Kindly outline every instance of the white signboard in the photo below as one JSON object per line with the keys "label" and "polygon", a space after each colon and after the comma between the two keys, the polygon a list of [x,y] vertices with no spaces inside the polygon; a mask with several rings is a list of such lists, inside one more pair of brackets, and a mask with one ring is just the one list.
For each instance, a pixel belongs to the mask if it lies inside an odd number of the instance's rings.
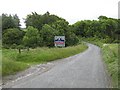
{"label": "white signboard", "polygon": [[65,36],[55,36],[54,39],[54,43],[57,48],[57,46],[64,47],[65,47]]}

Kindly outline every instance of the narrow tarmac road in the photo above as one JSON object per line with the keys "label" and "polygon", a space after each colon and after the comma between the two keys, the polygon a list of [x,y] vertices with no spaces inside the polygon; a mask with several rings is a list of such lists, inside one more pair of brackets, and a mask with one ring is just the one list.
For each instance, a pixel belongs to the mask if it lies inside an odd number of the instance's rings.
{"label": "narrow tarmac road", "polygon": [[109,82],[104,65],[103,61],[102,60],[101,55],[100,48],[94,45],[90,44],[88,44],[88,46],[89,48],[84,52],[80,54],[56,61],[52,62],[50,62],[54,64],[54,66],[52,68],[45,72],[41,74],[39,74],[39,71],[37,75],[32,75],[29,77],[27,77],[18,81],[11,83],[10,83],[3,87],[20,88],[108,88],[109,86]]}

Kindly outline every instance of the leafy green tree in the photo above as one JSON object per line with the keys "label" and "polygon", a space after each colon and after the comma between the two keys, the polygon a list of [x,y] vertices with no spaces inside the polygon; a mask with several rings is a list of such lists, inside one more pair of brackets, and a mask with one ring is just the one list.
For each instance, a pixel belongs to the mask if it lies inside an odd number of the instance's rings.
{"label": "leafy green tree", "polygon": [[16,14],[12,16],[13,15],[2,14],[2,27],[3,33],[6,29],[13,28],[18,28],[19,30],[20,22],[19,17],[16,15],[18,14]]}
{"label": "leafy green tree", "polygon": [[57,31],[49,25],[47,24],[45,24],[42,28],[40,32],[40,35],[43,39],[43,46],[54,46],[54,36],[57,35]]}
{"label": "leafy green tree", "polygon": [[0,41],[2,38],[2,16],[0,16]]}
{"label": "leafy green tree", "polygon": [[52,27],[57,31],[57,35],[60,36],[65,36],[66,41],[64,42],[66,42],[66,46],[74,45],[78,43],[78,41],[79,41],[77,37],[72,30],[72,26],[68,25],[69,24],[66,20],[62,19],[64,20],[59,20],[52,24]]}
{"label": "leafy green tree", "polygon": [[20,24],[20,20],[18,16],[16,15],[18,14],[16,14],[12,16],[12,18],[15,24],[16,28],[18,28],[19,29],[21,25]]}
{"label": "leafy green tree", "polygon": [[73,32],[78,36],[84,37],[85,35],[84,29],[86,24],[84,21],[80,21],[76,22],[76,23],[72,25],[73,29]]}
{"label": "leafy green tree", "polygon": [[83,21],[78,21],[77,23],[73,24],[74,29],[73,27],[75,33],[77,36],[88,37],[92,37],[93,35],[93,31],[91,29],[91,22],[93,22],[89,20],[85,20]]}
{"label": "leafy green tree", "polygon": [[38,29],[35,28],[31,26],[28,26],[27,30],[24,37],[23,38],[23,42],[25,46],[34,48],[38,46],[40,42],[40,37]]}
{"label": "leafy green tree", "polygon": [[10,45],[15,44],[19,45],[22,41],[23,35],[24,35],[23,31],[20,30],[16,28],[10,28],[12,29],[8,29],[4,32],[3,37],[3,44],[5,44]]}
{"label": "leafy green tree", "polygon": [[65,37],[66,39],[66,46],[70,46],[75,45],[79,43],[79,39],[75,34],[71,32],[67,32]]}
{"label": "leafy green tree", "polygon": [[105,16],[99,16],[98,19],[101,20],[107,20],[109,18]]}
{"label": "leafy green tree", "polygon": [[73,32],[78,36],[89,38],[90,37],[95,37],[101,39],[106,39],[108,43],[109,42],[113,42],[116,38],[117,40],[118,34],[116,34],[120,31],[119,26],[120,26],[119,21],[119,20],[111,18],[109,18],[105,16],[100,16],[98,19],[100,20],[91,20],[93,21],[89,20],[79,21],[72,25]]}
{"label": "leafy green tree", "polygon": [[118,24],[115,20],[111,19],[105,19],[107,20],[102,20],[100,21],[101,25],[102,33],[106,34],[104,35],[106,36],[110,38],[112,39],[110,40],[114,40],[115,39],[115,35],[114,37],[116,31],[117,31]]}
{"label": "leafy green tree", "polygon": [[42,15],[38,14],[35,12],[33,13],[32,11],[32,14],[27,15],[27,19],[26,17],[25,21],[27,28],[28,26],[32,26],[36,28],[40,31],[45,24],[46,24],[50,25],[58,20],[60,20],[62,19],[55,15],[52,15],[48,12],[46,12],[46,13]]}
{"label": "leafy green tree", "polygon": [[52,24],[52,27],[58,32],[57,35],[65,35],[68,30],[69,26],[68,25],[69,23],[65,20],[60,20],[56,21],[56,22]]}
{"label": "leafy green tree", "polygon": [[0,28],[2,28],[2,16],[0,16]]}

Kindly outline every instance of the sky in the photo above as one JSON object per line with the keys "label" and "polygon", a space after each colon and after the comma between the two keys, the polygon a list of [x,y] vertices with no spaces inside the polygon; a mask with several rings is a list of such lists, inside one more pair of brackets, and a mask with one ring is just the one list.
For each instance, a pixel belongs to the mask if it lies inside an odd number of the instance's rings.
{"label": "sky", "polygon": [[11,14],[17,14],[19,16],[22,27],[24,28],[25,26],[23,18],[27,18],[25,17],[32,12],[37,12],[39,14],[43,14],[47,12],[48,11],[52,14],[54,14],[65,19],[71,24],[73,24],[78,21],[83,20],[95,20],[101,15],[102,15],[113,18],[118,18],[118,4],[119,0],[1,0],[0,3],[0,14],[4,13]]}

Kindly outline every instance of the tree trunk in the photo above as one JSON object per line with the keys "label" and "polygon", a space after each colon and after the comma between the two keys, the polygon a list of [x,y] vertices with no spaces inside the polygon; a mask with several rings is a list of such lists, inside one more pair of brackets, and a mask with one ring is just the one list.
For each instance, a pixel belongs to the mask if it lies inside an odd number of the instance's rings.
{"label": "tree trunk", "polygon": [[19,49],[19,54],[21,54],[21,49]]}
{"label": "tree trunk", "polygon": [[29,51],[29,47],[27,47],[27,51]]}

